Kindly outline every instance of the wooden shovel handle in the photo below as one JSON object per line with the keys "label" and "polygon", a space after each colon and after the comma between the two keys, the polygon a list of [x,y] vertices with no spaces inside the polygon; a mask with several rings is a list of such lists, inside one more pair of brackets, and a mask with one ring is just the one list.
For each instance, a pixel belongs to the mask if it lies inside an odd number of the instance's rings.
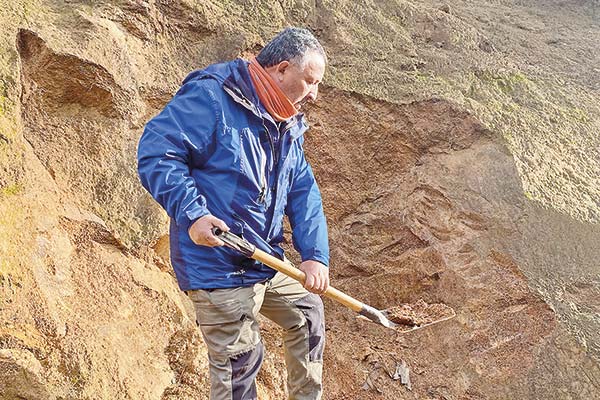
{"label": "wooden shovel handle", "polygon": [[[303,284],[306,278],[305,273],[295,267],[291,263],[287,263],[275,257],[274,257],[259,249],[255,249],[252,258],[263,263],[276,270],[290,277]],[[356,312],[360,312],[363,308],[364,304],[361,302],[333,287],[329,286],[324,295],[342,304]]]}

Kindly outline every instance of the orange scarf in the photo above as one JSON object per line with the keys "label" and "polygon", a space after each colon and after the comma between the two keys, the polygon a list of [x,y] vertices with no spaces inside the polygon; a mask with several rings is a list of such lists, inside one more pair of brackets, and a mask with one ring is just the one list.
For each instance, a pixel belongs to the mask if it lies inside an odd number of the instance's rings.
{"label": "orange scarf", "polygon": [[264,68],[259,64],[256,58],[251,58],[249,66],[249,71],[255,89],[262,104],[273,118],[277,121],[284,121],[296,115],[298,111],[294,105],[285,94],[284,94]]}

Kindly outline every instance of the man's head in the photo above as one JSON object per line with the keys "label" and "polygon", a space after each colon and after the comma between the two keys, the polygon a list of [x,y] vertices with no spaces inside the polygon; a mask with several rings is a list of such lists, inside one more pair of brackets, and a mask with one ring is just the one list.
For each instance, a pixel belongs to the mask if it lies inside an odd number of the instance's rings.
{"label": "man's head", "polygon": [[319,42],[308,30],[300,28],[287,28],[282,31],[263,48],[256,58],[263,67],[298,110],[307,101],[312,101],[316,99],[318,92],[318,85],[322,81],[325,69],[326,59],[325,51]]}

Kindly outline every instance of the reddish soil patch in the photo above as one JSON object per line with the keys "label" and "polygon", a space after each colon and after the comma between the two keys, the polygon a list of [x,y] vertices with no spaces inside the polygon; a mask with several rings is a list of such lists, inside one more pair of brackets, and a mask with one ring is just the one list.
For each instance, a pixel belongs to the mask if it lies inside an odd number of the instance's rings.
{"label": "reddish soil patch", "polygon": [[421,299],[414,304],[405,304],[387,309],[387,315],[389,320],[399,325],[397,329],[420,327],[451,318],[451,317],[456,316],[454,310],[449,306],[442,304],[428,304]]}

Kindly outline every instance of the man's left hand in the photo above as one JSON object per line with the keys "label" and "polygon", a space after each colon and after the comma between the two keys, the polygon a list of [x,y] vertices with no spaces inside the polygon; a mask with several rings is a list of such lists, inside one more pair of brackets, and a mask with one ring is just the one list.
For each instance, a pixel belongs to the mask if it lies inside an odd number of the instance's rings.
{"label": "man's left hand", "polygon": [[318,294],[323,294],[329,286],[329,268],[319,262],[312,260],[308,260],[300,263],[299,269],[307,275],[303,286],[309,291]]}

